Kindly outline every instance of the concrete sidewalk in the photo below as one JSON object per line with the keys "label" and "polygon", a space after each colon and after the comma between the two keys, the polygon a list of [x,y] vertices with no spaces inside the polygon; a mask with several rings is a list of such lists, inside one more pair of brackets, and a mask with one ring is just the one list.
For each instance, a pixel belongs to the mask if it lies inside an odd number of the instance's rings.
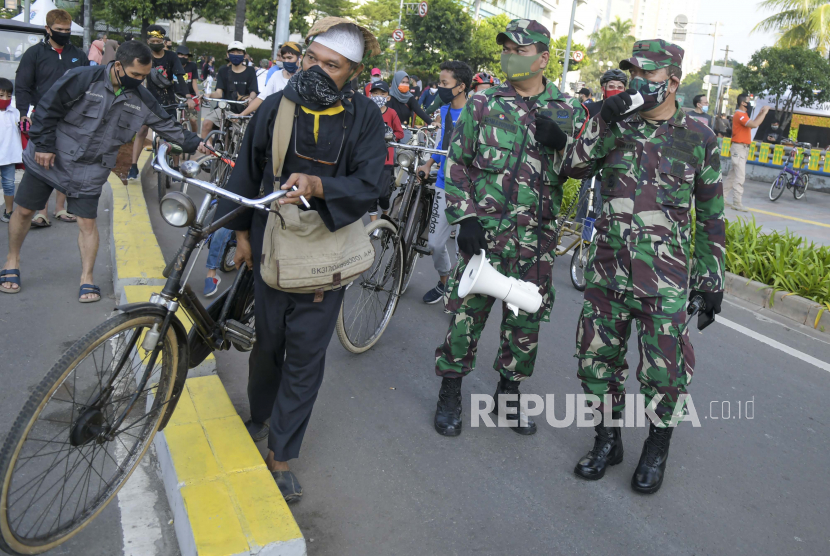
{"label": "concrete sidewalk", "polygon": [[768,196],[770,183],[747,180],[744,185],[743,205],[750,212],[740,213],[728,208],[726,210],[726,219],[754,219],[766,230],[790,231],[818,244],[830,246],[830,194],[822,192],[808,190],[802,199],[796,201],[791,190],[786,190],[776,202],[770,201]]}

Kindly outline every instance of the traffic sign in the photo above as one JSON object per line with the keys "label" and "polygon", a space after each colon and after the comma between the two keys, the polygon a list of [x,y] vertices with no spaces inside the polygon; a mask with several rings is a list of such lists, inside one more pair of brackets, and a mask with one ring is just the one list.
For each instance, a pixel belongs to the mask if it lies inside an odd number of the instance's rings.
{"label": "traffic sign", "polygon": [[572,59],[576,62],[581,62],[584,58],[584,53],[581,51],[573,51],[572,54]]}
{"label": "traffic sign", "polygon": [[428,10],[428,6],[427,2],[424,1],[419,3],[418,10],[420,17],[425,17],[427,14]]}
{"label": "traffic sign", "polygon": [[404,40],[404,31],[401,29],[395,29],[392,34],[393,41],[400,42]]}

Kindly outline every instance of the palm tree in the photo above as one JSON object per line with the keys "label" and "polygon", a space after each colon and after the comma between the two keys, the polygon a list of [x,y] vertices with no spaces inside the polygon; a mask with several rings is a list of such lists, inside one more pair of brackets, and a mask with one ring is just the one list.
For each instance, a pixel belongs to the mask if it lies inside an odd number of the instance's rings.
{"label": "palm tree", "polygon": [[776,45],[782,47],[802,47],[815,48],[826,57],[830,52],[830,5],[824,0],[764,0],[758,5],[762,8],[777,13],[763,20],[754,27],[753,31],[777,31],[779,35]]}
{"label": "palm tree", "polygon": [[[608,26],[604,27],[593,33],[589,37],[592,44],[588,49],[587,56],[588,61],[581,70],[581,78],[592,91],[599,91],[599,77],[610,68],[616,68],[618,61],[630,56],[632,46],[636,39],[631,33],[633,26],[631,20],[622,20],[617,16]],[[607,62],[611,62],[610,67]]]}

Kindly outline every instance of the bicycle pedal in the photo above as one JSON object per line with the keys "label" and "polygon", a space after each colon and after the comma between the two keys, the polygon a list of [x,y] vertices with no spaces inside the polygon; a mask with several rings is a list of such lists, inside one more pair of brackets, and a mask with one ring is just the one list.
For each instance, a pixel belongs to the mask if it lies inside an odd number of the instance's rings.
{"label": "bicycle pedal", "polygon": [[413,245],[413,250],[421,255],[428,256],[432,254],[428,247],[419,245]]}
{"label": "bicycle pedal", "polygon": [[229,319],[225,322],[224,330],[227,338],[252,348],[255,340],[255,330],[252,328],[235,320]]}

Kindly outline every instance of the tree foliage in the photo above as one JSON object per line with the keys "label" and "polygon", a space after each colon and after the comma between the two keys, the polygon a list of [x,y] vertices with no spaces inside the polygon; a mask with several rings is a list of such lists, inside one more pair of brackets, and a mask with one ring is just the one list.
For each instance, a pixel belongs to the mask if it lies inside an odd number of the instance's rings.
{"label": "tree foliage", "polygon": [[753,31],[773,31],[779,34],[775,45],[781,47],[803,47],[816,48],[826,57],[830,51],[830,5],[824,0],[765,0],[758,4],[760,8],[773,11],[775,14],[763,20],[754,27]]}
{"label": "tree foliage", "polygon": [[[550,42],[550,57],[551,61],[545,69],[544,75],[547,79],[558,82],[564,69],[564,56],[567,43],[567,36],[564,35]],[[575,62],[572,58],[573,51],[579,51],[586,53],[586,49],[584,45],[572,41],[571,50],[571,57],[568,67],[569,72],[579,70],[591,61],[587,53],[581,62]]]}
{"label": "tree foliage", "polygon": [[795,106],[809,106],[830,101],[830,63],[818,52],[804,48],[792,48],[764,47],[753,54],[748,64],[737,68],[738,79],[745,91],[764,96],[770,103],[774,103],[782,129],[790,123]]}
{"label": "tree foliage", "polygon": [[366,71],[359,77],[363,81],[368,80],[371,68],[377,67],[388,74],[394,70],[394,62],[395,56],[394,43],[391,39],[392,33],[398,26],[399,2],[396,0],[373,0],[359,6],[356,10],[355,15],[356,20],[375,34],[381,47],[381,55],[369,57],[366,61]]}
{"label": "tree foliage", "polygon": [[475,72],[483,71],[504,80],[505,76],[501,69],[501,57],[502,47],[496,43],[497,34],[504,31],[511,18],[504,13],[481,20],[473,33],[470,48],[470,54],[467,62]]}
{"label": "tree foliage", "polygon": [[[588,60],[584,62],[581,72],[581,78],[592,91],[600,91],[600,76],[609,69],[617,68],[619,61],[629,57],[634,43],[636,39],[631,33],[633,29],[633,23],[629,20],[622,21],[618,16],[614,21],[590,35],[590,39],[594,44],[588,48]],[[611,62],[610,67],[607,62]]]}
{"label": "tree foliage", "polygon": [[[440,63],[447,60],[468,60],[470,56],[470,48],[473,25],[471,16],[463,8],[462,4],[456,0],[430,0],[429,5],[429,14],[422,18],[416,13],[404,14],[405,40],[396,46],[406,53],[406,68],[409,73],[416,73],[420,76],[438,76]],[[399,51],[399,60],[404,57]]]}

